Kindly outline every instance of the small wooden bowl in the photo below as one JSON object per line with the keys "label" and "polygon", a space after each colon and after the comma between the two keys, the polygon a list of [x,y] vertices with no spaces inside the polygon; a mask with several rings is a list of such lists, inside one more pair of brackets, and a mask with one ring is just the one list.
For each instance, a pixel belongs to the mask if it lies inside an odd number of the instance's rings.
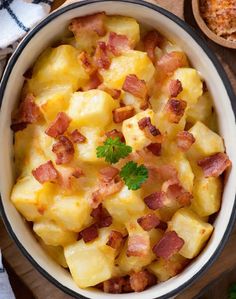
{"label": "small wooden bowl", "polygon": [[209,28],[206,24],[201,15],[200,10],[199,4],[199,0],[192,0],[192,7],[194,16],[197,23],[200,28],[205,34],[205,35],[216,43],[222,46],[229,48],[236,49],[236,42],[230,41],[227,40],[217,35],[212,31]]}

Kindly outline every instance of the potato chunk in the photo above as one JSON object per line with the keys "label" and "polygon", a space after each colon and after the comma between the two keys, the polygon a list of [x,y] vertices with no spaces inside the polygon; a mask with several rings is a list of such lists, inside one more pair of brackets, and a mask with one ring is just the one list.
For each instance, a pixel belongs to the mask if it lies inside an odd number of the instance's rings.
{"label": "potato chunk", "polygon": [[118,107],[118,102],[113,99],[110,95],[105,92],[101,90],[90,90],[86,92],[77,92],[73,94],[70,101],[70,105],[67,112],[68,116],[71,117],[72,121],[71,126],[73,127],[84,126],[94,126],[103,127],[109,124],[112,120],[112,111]]}
{"label": "potato chunk", "polygon": [[196,213],[200,216],[205,217],[203,216],[208,216],[215,213],[216,212],[220,209],[221,198],[222,192],[222,183],[220,178],[218,177],[212,177],[206,178],[202,176],[197,178],[194,182],[193,195],[194,197],[192,201],[192,205],[191,206]]}
{"label": "potato chunk", "polygon": [[151,61],[148,57],[146,53],[139,51],[135,51],[131,50],[131,51],[124,53],[122,56],[114,57],[108,70],[101,70],[100,72],[104,80],[105,85],[110,88],[121,89],[123,85],[125,79],[127,75],[134,74],[140,79],[145,80],[147,84],[152,78],[154,74],[155,69]]}
{"label": "potato chunk", "polygon": [[179,252],[183,257],[191,259],[198,255],[201,250],[210,236],[213,230],[213,226],[210,224],[205,222],[196,214],[188,208],[180,208],[174,215],[169,223],[168,230],[175,230],[179,237],[180,237],[186,242]]}
{"label": "potato chunk", "polygon": [[65,268],[68,268],[68,266],[66,262],[64,254],[64,250],[63,247],[59,246],[55,246],[47,245],[41,240],[39,240],[40,245],[41,245],[47,254],[60,265]]}

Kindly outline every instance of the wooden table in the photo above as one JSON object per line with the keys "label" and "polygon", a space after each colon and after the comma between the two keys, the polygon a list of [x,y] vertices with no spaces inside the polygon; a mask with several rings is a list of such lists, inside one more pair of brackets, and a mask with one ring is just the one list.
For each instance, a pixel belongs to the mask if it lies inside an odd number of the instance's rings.
{"label": "wooden table", "polygon": [[[10,277],[17,299],[29,299],[33,298],[42,299],[67,299],[72,298],[58,289],[39,274],[22,254],[8,235],[0,219],[0,248],[2,248],[3,254],[7,268],[10,274]],[[189,299],[193,298],[198,299],[227,299],[227,290],[230,283],[236,282],[236,226],[225,248],[218,259],[208,271],[190,287],[177,297],[177,299]],[[236,94],[236,50],[232,50],[221,47],[208,40],[205,38],[210,48],[215,52],[222,63],[233,85]],[[191,0],[185,1],[184,13],[186,22],[187,22],[198,30],[197,26],[194,20],[191,9]],[[62,4],[65,0],[55,0],[54,7],[55,8]],[[180,7],[182,0],[173,0],[173,5]],[[169,6],[172,0],[165,0]],[[220,278],[220,288],[218,287],[219,283]],[[236,98],[234,104],[236,106]]]}

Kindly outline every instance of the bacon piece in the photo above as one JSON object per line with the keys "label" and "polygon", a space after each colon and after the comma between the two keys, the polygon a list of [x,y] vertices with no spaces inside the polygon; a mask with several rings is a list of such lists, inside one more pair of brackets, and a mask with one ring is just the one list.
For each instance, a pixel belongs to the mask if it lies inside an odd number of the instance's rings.
{"label": "bacon piece", "polygon": [[168,226],[167,223],[161,220],[160,221],[159,225],[157,225],[157,229],[158,228],[164,231],[166,230]]}
{"label": "bacon piece", "polygon": [[70,25],[69,26],[69,30],[73,32],[76,37],[79,37],[81,33],[87,33],[87,34],[95,32],[96,33],[100,36],[104,36],[106,33],[105,20],[105,16],[106,16],[104,12],[100,12],[102,13],[98,13],[91,15],[80,17],[73,19]]}
{"label": "bacon piece", "polygon": [[123,277],[119,277],[115,278],[112,278],[103,282],[103,290],[105,293],[120,294],[123,292],[123,287],[125,282]]}
{"label": "bacon piece", "polygon": [[96,224],[92,224],[92,225],[88,227],[81,231],[80,231],[79,235],[83,238],[84,242],[87,243],[91,241],[92,241],[98,237],[98,229]]}
{"label": "bacon piece", "polygon": [[139,127],[142,131],[143,130],[147,127],[148,127],[149,131],[152,136],[156,136],[161,134],[159,130],[153,125],[152,125],[150,117],[145,117],[141,119],[138,122]]}
{"label": "bacon piece", "polygon": [[32,170],[32,175],[33,173],[34,178],[42,184],[46,182],[56,182],[56,181],[58,177],[58,173],[53,164],[51,160],[41,165],[34,170]]}
{"label": "bacon piece", "polygon": [[57,181],[60,186],[65,189],[71,189],[71,181],[73,177],[75,178],[79,178],[84,175],[84,173],[82,169],[78,167],[74,168],[70,167],[66,167],[60,168],[59,172],[58,181]]}
{"label": "bacon piece", "polygon": [[28,68],[24,73],[23,75],[25,79],[31,79],[33,75],[33,68]]}
{"label": "bacon piece", "polygon": [[185,67],[188,66],[188,61],[186,55],[182,52],[177,51],[173,51],[164,55],[158,60],[156,65],[159,70],[160,70],[167,75],[171,75],[175,70],[181,67]]}
{"label": "bacon piece", "polygon": [[151,151],[153,155],[158,156],[162,155],[161,154],[161,144],[159,143],[152,143],[146,147],[149,151]]}
{"label": "bacon piece", "polygon": [[144,49],[147,52],[148,56],[152,61],[153,62],[155,62],[155,48],[160,46],[161,45],[163,41],[163,37],[160,33],[155,30],[151,30],[153,31],[150,31],[145,35],[143,39]]}
{"label": "bacon piece", "polygon": [[173,200],[177,200],[181,206],[186,206],[191,204],[192,194],[184,189],[177,178],[172,179],[168,180],[162,185],[162,190],[166,195],[169,199]]}
{"label": "bacon piece", "polygon": [[153,213],[149,213],[137,219],[138,224],[146,231],[149,231],[154,228],[158,226],[160,222],[159,218]]}
{"label": "bacon piece", "polygon": [[193,143],[195,142],[195,140],[194,135],[187,131],[182,131],[177,134],[177,145],[180,150],[184,152],[188,151]]}
{"label": "bacon piece", "polygon": [[100,169],[99,173],[100,175],[100,180],[105,183],[109,183],[110,182],[114,179],[116,178],[116,177],[119,173],[119,169],[116,168],[111,166],[110,166]]}
{"label": "bacon piece", "polygon": [[123,239],[123,235],[119,232],[114,230],[113,229],[110,233],[108,240],[106,244],[107,245],[115,249],[119,249],[121,246]]}
{"label": "bacon piece", "polygon": [[165,164],[167,165],[164,165],[157,167],[154,168],[156,172],[161,180],[166,181],[170,179],[174,179],[177,178],[178,174],[177,170],[176,169],[176,168],[171,165]]}
{"label": "bacon piece", "polygon": [[107,45],[109,50],[116,56],[118,56],[127,51],[131,49],[130,41],[129,40],[127,36],[125,35],[116,34],[115,32],[110,32]]}
{"label": "bacon piece", "polygon": [[177,79],[178,80],[171,80],[170,83],[169,88],[170,96],[172,97],[176,97],[179,93],[183,92],[181,91],[183,90],[181,81]]}
{"label": "bacon piece", "polygon": [[144,257],[148,255],[149,254],[150,244],[150,239],[145,237],[146,236],[135,234],[137,235],[133,235],[129,236],[128,241],[128,246],[126,254],[128,257],[133,256]]}
{"label": "bacon piece", "polygon": [[119,137],[120,141],[122,142],[126,141],[125,140],[123,133],[115,129],[112,130],[106,133],[106,136],[109,138],[116,139],[114,138]]}
{"label": "bacon piece", "polygon": [[112,223],[112,218],[107,209],[102,206],[102,204],[98,204],[100,205],[92,211],[90,215],[95,219],[96,223],[97,224],[99,228],[105,227],[109,227]]}
{"label": "bacon piece", "polygon": [[29,124],[35,123],[40,117],[41,113],[39,108],[36,104],[35,101],[35,97],[31,94],[27,94],[24,100],[20,103],[19,107],[14,116],[12,120],[11,129],[15,132],[22,130]]}
{"label": "bacon piece", "polygon": [[96,68],[93,63],[92,59],[89,54],[85,51],[84,51],[79,54],[78,58],[82,63],[82,65],[87,73],[91,75],[93,73],[96,71]]}
{"label": "bacon piece", "polygon": [[163,207],[166,197],[165,193],[161,191],[159,193],[159,191],[151,194],[144,198],[144,201],[145,203],[148,207],[149,208],[153,210],[156,210]]}
{"label": "bacon piece", "polygon": [[86,141],[86,137],[82,134],[76,129],[70,133],[69,136],[72,142],[75,143],[82,143]]}
{"label": "bacon piece", "polygon": [[82,89],[83,91],[87,91],[92,89],[96,89],[100,84],[101,86],[102,80],[102,79],[98,72],[95,72],[90,75],[90,77],[89,82],[84,85]]}
{"label": "bacon piece", "polygon": [[56,138],[64,133],[67,129],[68,128],[71,121],[71,120],[67,115],[65,112],[59,112],[56,117],[56,118],[49,126],[46,130],[45,132],[48,136]]}
{"label": "bacon piece", "polygon": [[183,239],[179,237],[175,231],[169,231],[164,234],[164,236],[154,245],[153,250],[154,254],[155,253],[157,257],[161,257],[167,260],[171,258],[174,254],[178,253],[185,243]]}
{"label": "bacon piece", "polygon": [[110,58],[108,54],[108,50],[106,45],[105,42],[98,42],[97,45],[94,56],[94,62],[96,66],[100,69],[108,69],[111,63]]}
{"label": "bacon piece", "polygon": [[202,159],[197,162],[197,163],[202,169],[205,177],[217,177],[221,175],[227,168],[231,166],[232,162],[230,161],[228,156],[224,153],[217,153]]}
{"label": "bacon piece", "polygon": [[186,101],[181,100],[176,98],[170,98],[167,103],[165,108],[167,112],[167,116],[169,121],[173,123],[179,123],[180,120],[184,114],[185,108],[186,110],[187,105]]}
{"label": "bacon piece", "polygon": [[147,95],[147,88],[146,83],[144,80],[140,80],[135,74],[131,74],[127,76],[126,76],[122,89],[127,92],[128,92],[141,99],[146,99]]}
{"label": "bacon piece", "polygon": [[135,110],[133,106],[123,106],[125,107],[116,108],[113,112],[113,119],[115,123],[120,123],[127,119],[133,117],[135,113]]}
{"label": "bacon piece", "polygon": [[130,280],[131,288],[136,292],[140,292],[145,290],[146,288],[156,284],[157,283],[157,279],[155,275],[151,273],[147,270],[143,270],[138,272],[130,274]]}
{"label": "bacon piece", "polygon": [[73,159],[74,153],[74,148],[72,142],[65,136],[59,136],[58,140],[54,145],[53,143],[52,152],[56,154],[57,158],[56,160],[56,164],[64,164],[69,162]]}
{"label": "bacon piece", "polygon": [[103,84],[102,84],[98,86],[98,89],[102,90],[111,95],[112,97],[112,98],[116,99],[120,99],[119,98],[121,95],[121,90],[109,88],[107,87]]}
{"label": "bacon piece", "polygon": [[74,168],[72,172],[72,176],[76,178],[81,178],[79,177],[84,176],[84,172],[83,171],[80,167],[75,167],[77,168]]}

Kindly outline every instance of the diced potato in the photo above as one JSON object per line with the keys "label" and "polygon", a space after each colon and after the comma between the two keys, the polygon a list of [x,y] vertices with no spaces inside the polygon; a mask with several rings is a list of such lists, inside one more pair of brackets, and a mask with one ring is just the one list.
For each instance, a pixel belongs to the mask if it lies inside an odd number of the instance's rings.
{"label": "diced potato", "polygon": [[220,209],[221,198],[222,192],[222,183],[220,178],[218,176],[217,178],[213,177],[206,178],[202,176],[197,178],[194,182],[193,195],[194,197],[192,201],[192,205],[191,206],[196,213],[200,216],[205,217],[203,216],[208,216],[215,213],[216,212]]}
{"label": "diced potato", "polygon": [[128,190],[128,186],[124,186],[122,190],[120,192],[110,196],[105,199],[103,204],[106,208],[113,218],[119,222],[124,223],[130,220],[130,218],[136,215],[140,215],[145,209],[145,205],[142,199],[140,190],[132,191],[134,190]]}
{"label": "diced potato", "polygon": [[101,90],[90,90],[86,92],[77,92],[73,94],[70,101],[70,105],[67,111],[68,116],[71,117],[72,121],[71,125],[72,127],[85,126],[93,126],[104,127],[112,121],[112,111],[118,107],[118,102],[113,99],[110,95],[105,92]]}
{"label": "diced potato", "polygon": [[183,90],[178,96],[178,98],[179,98],[186,101],[189,105],[197,103],[198,99],[202,94],[203,90],[202,89],[202,82],[198,72],[195,69],[191,68],[178,68],[175,72],[173,76],[174,79],[176,79],[180,80],[182,84]]}
{"label": "diced potato", "polygon": [[185,242],[179,253],[186,258],[193,258],[198,255],[201,250],[210,236],[213,230],[213,226],[210,224],[205,222],[196,214],[192,210],[188,208],[180,208],[174,215],[168,226],[168,230],[172,230],[176,232]]}
{"label": "diced potato", "polygon": [[120,56],[113,58],[110,66],[108,70],[101,70],[100,72],[104,80],[104,84],[110,88],[121,89],[123,85],[125,79],[127,75],[133,74],[137,75],[138,79],[144,80],[148,83],[152,78],[154,74],[155,69],[151,61],[148,57],[146,53],[140,51],[136,51],[130,50],[132,51],[127,52]]}
{"label": "diced potato", "polygon": [[147,146],[151,143],[151,140],[145,135],[144,131],[139,128],[138,121],[143,118],[146,117],[150,117],[152,124],[154,124],[154,113],[152,110],[148,109],[144,111],[143,111],[128,119],[123,122],[122,129],[126,142],[126,144],[132,147],[133,151],[140,150]]}
{"label": "diced potato", "polygon": [[66,230],[65,230],[56,224],[52,221],[44,220],[40,220],[42,221],[36,222],[34,223],[33,228],[34,232],[43,240],[46,245],[59,246],[65,246],[67,245],[75,242],[77,238],[77,234],[73,232]]}
{"label": "diced potato", "polygon": [[83,288],[93,286],[110,278],[111,278],[112,274],[115,256],[115,250],[109,246],[105,245],[108,239],[109,230],[105,229],[101,229],[99,232],[99,238],[92,242],[86,244],[82,239],[74,244],[67,246],[64,250],[66,259],[73,278],[78,286]]}
{"label": "diced potato", "polygon": [[211,155],[220,152],[224,152],[225,149],[222,137],[217,134],[211,130],[201,122],[198,121],[197,123],[188,131],[194,135],[195,141],[193,145],[191,147],[188,153],[189,158],[197,158]]}
{"label": "diced potato", "polygon": [[179,254],[176,254],[168,260],[162,259],[164,258],[159,258],[159,259],[148,266],[148,270],[157,276],[159,282],[163,282],[176,275],[183,269],[188,262],[188,260]]}
{"label": "diced potato", "polygon": [[64,250],[63,247],[59,246],[55,246],[47,245],[41,240],[39,240],[40,245],[41,245],[48,255],[60,265],[65,268],[69,268],[68,267],[64,254]]}
{"label": "diced potato", "polygon": [[89,79],[89,75],[87,74],[78,58],[78,50],[73,47],[69,45],[61,45],[55,48],[48,48],[41,54],[36,63],[33,70],[33,77],[28,82],[30,91],[37,95],[55,85],[65,85],[65,82],[75,91],[84,85]]}
{"label": "diced potato", "polygon": [[142,109],[140,107],[142,103],[143,102],[139,100],[141,99],[136,97],[130,93],[126,92],[123,92],[122,102],[127,106],[131,105],[132,106],[135,108],[135,112],[137,113],[142,111]]}
{"label": "diced potato", "polygon": [[59,225],[65,229],[72,231],[78,232],[84,228],[91,221],[90,216],[91,209],[89,204],[87,200],[83,197],[74,195],[75,196],[67,196],[59,195],[54,198],[54,203],[51,207],[49,213],[51,218]]}
{"label": "diced potato", "polygon": [[27,176],[19,179],[16,183],[13,188],[11,196],[11,200],[14,204],[18,211],[29,221],[34,221],[38,220],[42,218],[42,214],[47,210],[51,203],[51,199],[54,194],[54,184],[48,183],[41,184],[36,180],[35,180],[33,176]]}

